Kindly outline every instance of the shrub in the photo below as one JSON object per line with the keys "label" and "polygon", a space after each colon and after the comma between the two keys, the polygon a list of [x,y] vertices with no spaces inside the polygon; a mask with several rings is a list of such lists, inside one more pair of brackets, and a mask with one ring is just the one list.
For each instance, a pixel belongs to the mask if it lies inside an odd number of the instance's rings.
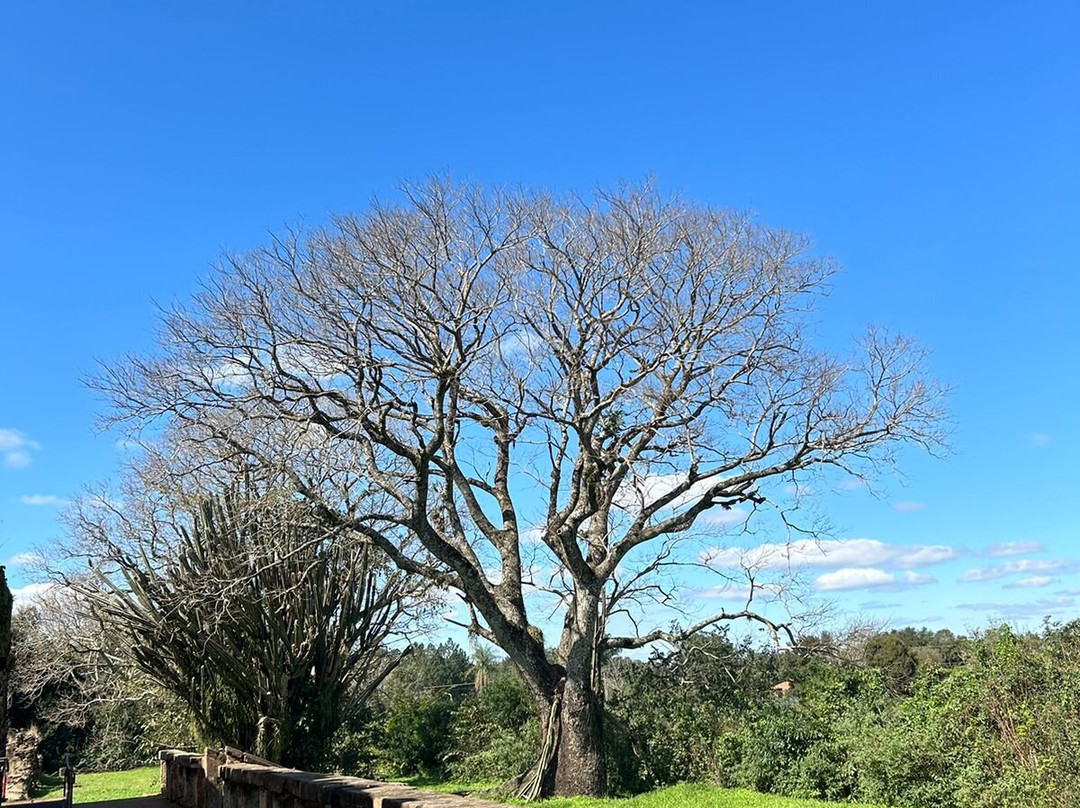
{"label": "shrub", "polygon": [[442,772],[451,747],[450,728],[455,705],[445,694],[418,694],[410,698],[395,699],[386,712],[380,737],[379,769],[393,777],[412,775],[434,776]]}
{"label": "shrub", "polygon": [[495,673],[484,687],[466,700],[455,714],[452,729],[454,757],[449,769],[454,777],[469,782],[504,780],[523,772],[534,762],[539,746],[539,728],[527,690],[517,674],[507,669]]}

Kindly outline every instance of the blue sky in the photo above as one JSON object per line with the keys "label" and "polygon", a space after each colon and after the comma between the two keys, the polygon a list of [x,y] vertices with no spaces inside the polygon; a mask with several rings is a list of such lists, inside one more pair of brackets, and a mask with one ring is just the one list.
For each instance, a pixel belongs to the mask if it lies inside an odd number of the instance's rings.
{"label": "blue sky", "polygon": [[654,173],[661,187],[713,204],[755,209],[765,222],[807,232],[845,267],[822,311],[822,336],[841,346],[872,322],[909,332],[932,349],[931,367],[954,388],[952,452],[944,459],[904,456],[905,481],[886,481],[878,498],[858,489],[822,498],[837,539],[853,540],[807,571],[810,582],[843,609],[882,619],[965,630],[994,620],[1080,617],[1080,549],[1076,549],[1078,337],[1072,316],[1080,290],[1080,60],[1076,48],[1080,9],[1072,3],[737,4],[668,3],[448,3],[400,2],[8,3],[0,13],[0,233],[4,246],[0,292],[0,549],[16,585],[30,582],[18,556],[58,534],[61,501],[113,473],[124,452],[93,424],[103,404],[79,382],[97,362],[151,346],[156,308],[188,296],[221,249],[251,247],[282,226],[361,208],[373,195],[391,196],[396,181],[442,171],[483,181],[578,189]]}

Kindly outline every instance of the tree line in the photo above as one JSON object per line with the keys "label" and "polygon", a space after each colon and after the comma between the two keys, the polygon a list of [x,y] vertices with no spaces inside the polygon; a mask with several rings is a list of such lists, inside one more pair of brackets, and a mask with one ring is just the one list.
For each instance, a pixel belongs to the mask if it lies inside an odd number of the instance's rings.
{"label": "tree line", "polygon": [[[612,794],[630,794],[690,780],[779,794],[915,808],[1049,807],[1078,804],[1080,776],[1080,623],[1046,624],[1040,632],[1019,632],[1001,625],[967,637],[946,630],[912,629],[805,637],[799,648],[780,652],[715,629],[643,658],[616,655],[605,664],[605,760]],[[289,757],[312,768],[386,779],[409,777],[490,785],[503,783],[532,766],[542,731],[526,684],[512,663],[479,643],[466,649],[450,642],[417,644],[368,692],[350,691],[355,697],[328,739],[313,750],[294,732]],[[44,646],[56,647],[47,603],[15,613],[12,724],[37,723],[48,768],[71,750],[85,768],[148,763],[158,745],[221,743],[183,700],[150,681],[136,666],[112,667],[111,681],[89,677],[90,664],[77,665],[81,653],[67,647],[75,675],[56,676],[55,658],[42,656]]]}

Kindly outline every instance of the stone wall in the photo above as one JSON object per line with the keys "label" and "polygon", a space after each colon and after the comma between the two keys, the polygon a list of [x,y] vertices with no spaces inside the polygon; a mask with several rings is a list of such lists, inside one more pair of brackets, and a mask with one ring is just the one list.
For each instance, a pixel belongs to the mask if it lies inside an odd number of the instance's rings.
{"label": "stone wall", "polygon": [[498,803],[454,795],[427,792],[401,784],[386,783],[358,778],[307,772],[277,767],[234,750],[225,751],[207,750],[203,755],[175,750],[165,750],[161,753],[162,793],[168,800],[185,808],[506,808]]}

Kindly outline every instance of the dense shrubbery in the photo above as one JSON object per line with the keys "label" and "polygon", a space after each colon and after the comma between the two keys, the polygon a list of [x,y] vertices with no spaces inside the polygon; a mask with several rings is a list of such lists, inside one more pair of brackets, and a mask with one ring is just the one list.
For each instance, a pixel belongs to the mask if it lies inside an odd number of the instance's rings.
{"label": "dense shrubbery", "polygon": [[[894,632],[867,641],[860,663],[774,656],[731,647],[722,636],[707,637],[646,663],[622,662],[608,702],[615,724],[627,730],[617,747],[620,755],[632,755],[640,788],[691,779],[796,796],[858,800],[915,808],[1026,808],[1080,805],[1080,624],[1047,628],[1039,635],[1019,635],[1004,626],[962,642],[946,632]],[[764,681],[793,681],[789,695],[775,695]],[[613,768],[621,773],[632,767],[624,761]]]}
{"label": "dense shrubbery", "polygon": [[524,771],[535,756],[539,741],[534,707],[521,680],[507,662],[494,662],[480,650],[473,659],[451,641],[438,645],[417,645],[399,668],[386,680],[365,720],[339,733],[333,747],[335,755],[326,766],[345,772],[395,778],[418,775],[428,778],[449,776],[469,782],[505,780]]}

